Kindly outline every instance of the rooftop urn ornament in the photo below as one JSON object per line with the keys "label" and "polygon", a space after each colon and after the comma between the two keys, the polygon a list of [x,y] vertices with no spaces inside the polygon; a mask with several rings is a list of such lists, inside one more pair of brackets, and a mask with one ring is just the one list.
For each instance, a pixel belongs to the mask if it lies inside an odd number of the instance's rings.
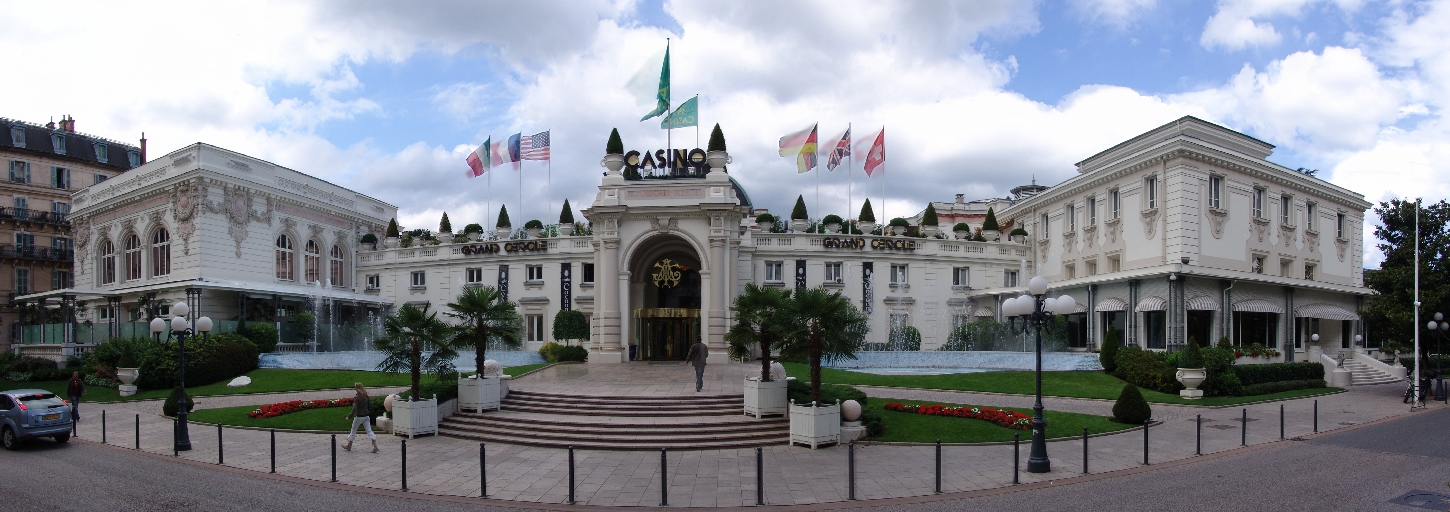
{"label": "rooftop urn ornament", "polygon": [[623,144],[618,132],[617,128],[612,130],[606,145],[606,154],[601,162],[601,166],[606,167],[609,175],[618,175],[620,171],[625,165],[624,158]]}
{"label": "rooftop urn ornament", "polygon": [[707,161],[712,173],[716,168],[724,172],[727,164],[731,163],[732,160],[727,151],[724,137],[718,122],[712,130],[707,147]]}

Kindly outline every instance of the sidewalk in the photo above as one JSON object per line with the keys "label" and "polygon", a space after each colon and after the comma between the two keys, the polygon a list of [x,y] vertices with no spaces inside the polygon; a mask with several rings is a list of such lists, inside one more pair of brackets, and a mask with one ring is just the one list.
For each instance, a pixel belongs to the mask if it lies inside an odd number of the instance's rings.
{"label": "sidewalk", "polygon": [[[1239,448],[1241,413],[1248,409],[1248,445],[1279,441],[1279,405],[1284,404],[1286,438],[1312,433],[1314,397],[1242,407],[1206,408],[1153,404],[1154,418],[1164,422],[1149,429],[1149,461],[1155,464],[1195,456],[1195,415],[1203,415],[1203,454]],[[668,456],[668,485],[670,506],[746,506],[756,504],[756,451],[749,449],[670,452]],[[848,499],[847,446],[811,450],[780,445],[763,447],[765,502],[774,505],[836,502]],[[660,498],[659,452],[575,451],[576,501],[588,505],[658,506]],[[568,502],[568,456],[566,450],[492,444],[487,445],[487,473],[490,498],[545,503]],[[935,483],[933,446],[893,446],[855,446],[857,500],[931,495]],[[426,437],[407,443],[407,480],[409,491],[446,495],[479,496],[479,444],[445,437]],[[546,390],[604,394],[629,393],[671,394],[681,376],[692,381],[693,375],[662,367],[623,380],[620,367],[597,372],[582,365],[564,365],[556,375],[546,371],[515,382],[515,389]],[[142,450],[171,454],[172,421],[158,415],[159,401],[90,405],[79,430],[83,439],[100,440],[100,408],[108,412],[108,443],[132,447],[139,413]],[[1013,478],[1012,446],[944,446],[942,490],[947,493],[1010,486]],[[1347,392],[1318,398],[1320,432],[1408,413],[1410,408],[1400,402],[1400,385],[1356,387]],[[379,435],[380,454],[338,450],[337,475],[340,483],[387,489],[400,488],[402,437]],[[277,473],[327,482],[331,471],[330,434],[276,433]],[[1138,430],[1089,440],[1091,474],[1141,467],[1143,461],[1143,433]],[[269,432],[227,428],[223,430],[225,465],[266,473],[270,468]],[[863,387],[871,397],[929,400],[992,406],[1031,406],[1031,396]],[[1081,476],[1083,447],[1080,438],[1048,443],[1054,471],[1044,474],[1019,473],[1022,484]],[[221,407],[350,394],[342,391],[198,398],[198,408]],[[193,424],[190,429],[193,451],[181,453],[182,458],[216,463],[218,428]],[[1112,401],[1045,398],[1048,409],[1109,415]],[[750,365],[711,365],[715,392],[730,392],[730,381],[757,367]],[[1025,435],[1021,455],[1024,468],[1029,448]]]}

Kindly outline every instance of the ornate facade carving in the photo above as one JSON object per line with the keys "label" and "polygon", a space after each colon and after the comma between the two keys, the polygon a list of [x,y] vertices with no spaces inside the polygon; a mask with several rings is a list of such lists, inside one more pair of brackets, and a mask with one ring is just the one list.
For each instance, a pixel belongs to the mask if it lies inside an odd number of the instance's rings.
{"label": "ornate facade carving", "polygon": [[1145,237],[1151,241],[1155,236],[1160,210],[1156,208],[1141,211],[1142,222],[1143,221]]}
{"label": "ornate facade carving", "polygon": [[1319,233],[1315,231],[1311,231],[1306,229],[1304,233],[1305,250],[1309,252],[1317,252],[1319,243]]}
{"label": "ornate facade carving", "polygon": [[1346,257],[1347,249],[1349,245],[1349,241],[1342,238],[1335,238],[1335,243],[1337,255],[1339,261],[1344,261]]}
{"label": "ornate facade carving", "polygon": [[1107,243],[1111,244],[1117,242],[1120,228],[1121,226],[1121,219],[1110,219],[1105,222],[1107,239]]}
{"label": "ornate facade carving", "polygon": [[1266,219],[1255,217],[1251,219],[1250,226],[1252,234],[1256,235],[1258,242],[1262,243],[1265,241],[1265,237],[1269,223],[1270,222]]}
{"label": "ornate facade carving", "polygon": [[1296,231],[1295,227],[1281,224],[1279,227],[1280,229],[1280,245],[1289,246],[1296,240]]}
{"label": "ornate facade carving", "polygon": [[190,255],[189,246],[190,239],[196,230],[195,221],[196,216],[206,198],[208,190],[204,179],[199,178],[192,182],[182,182],[174,185],[170,193],[173,220],[176,224],[176,237],[182,241],[182,251],[184,255]]}
{"label": "ornate facade carving", "polygon": [[209,213],[220,214],[225,214],[229,221],[228,233],[235,242],[235,254],[239,259],[242,255],[241,246],[248,235],[247,227],[249,222],[257,221],[271,227],[274,209],[273,199],[269,196],[264,196],[265,204],[265,209],[261,214],[253,210],[254,196],[252,191],[240,185],[230,186],[223,185],[223,200],[219,205],[208,200],[202,203],[202,207]]}
{"label": "ornate facade carving", "polygon": [[1223,230],[1228,218],[1228,211],[1223,209],[1215,208],[1211,208],[1205,209],[1205,215],[1209,221],[1211,235],[1217,239],[1222,238]]}
{"label": "ornate facade carving", "polygon": [[670,218],[666,218],[663,220],[656,218],[650,218],[651,228],[661,233],[668,233],[672,231],[678,230],[678,219]]}
{"label": "ornate facade carving", "polygon": [[1076,233],[1072,231],[1066,231],[1063,235],[1064,244],[1063,245],[1063,254],[1066,255],[1071,253],[1076,248]]}
{"label": "ornate facade carving", "polygon": [[313,224],[308,223],[307,227],[309,231],[309,239],[313,239],[321,241],[325,240],[324,239],[324,229],[321,225]]}
{"label": "ornate facade carving", "polygon": [[1097,236],[1095,235],[1098,229],[1096,225],[1091,225],[1083,228],[1084,241],[1086,250],[1094,248]]}

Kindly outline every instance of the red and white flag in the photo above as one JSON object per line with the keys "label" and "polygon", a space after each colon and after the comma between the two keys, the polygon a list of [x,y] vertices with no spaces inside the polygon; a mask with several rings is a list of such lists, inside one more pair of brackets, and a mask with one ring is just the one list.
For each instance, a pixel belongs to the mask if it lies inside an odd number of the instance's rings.
{"label": "red and white flag", "polygon": [[856,149],[865,154],[864,159],[864,167],[865,173],[869,176],[873,176],[876,169],[884,164],[886,159],[884,144],[884,126],[879,132],[862,139]]}
{"label": "red and white flag", "polygon": [[533,160],[546,161],[550,160],[550,131],[545,131],[529,136],[523,136],[520,141],[521,155],[521,160]]}
{"label": "red and white flag", "polygon": [[466,161],[471,170],[466,174],[470,178],[480,176],[486,172],[491,168],[491,161],[490,152],[491,138],[486,141],[474,151],[469,154]]}
{"label": "red and white flag", "polygon": [[843,159],[851,155],[851,151],[850,147],[851,143],[851,136],[849,127],[841,136],[837,138],[837,142],[831,151],[828,158],[827,165],[828,170],[833,171],[837,167],[841,165]]}

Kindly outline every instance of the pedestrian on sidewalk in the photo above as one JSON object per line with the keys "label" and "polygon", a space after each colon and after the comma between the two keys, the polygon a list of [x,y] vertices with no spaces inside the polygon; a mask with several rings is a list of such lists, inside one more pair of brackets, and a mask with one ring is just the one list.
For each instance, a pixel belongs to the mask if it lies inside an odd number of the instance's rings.
{"label": "pedestrian on sidewalk", "polygon": [[79,421],[79,415],[78,409],[81,398],[85,393],[85,386],[78,372],[73,372],[72,376],[67,385],[67,393],[70,399],[71,405],[71,413],[73,421]]}
{"label": "pedestrian on sidewalk", "polygon": [[708,350],[705,344],[697,339],[695,344],[691,346],[687,354],[685,363],[694,365],[696,377],[696,391],[701,392],[703,385],[703,377],[708,355]]}
{"label": "pedestrian on sidewalk", "polygon": [[377,438],[371,427],[370,408],[370,398],[362,383],[355,383],[356,395],[354,399],[353,407],[347,417],[352,420],[352,424],[347,443],[343,445],[343,450],[350,451],[360,423],[365,427],[366,433],[372,442],[372,453],[378,453]]}

